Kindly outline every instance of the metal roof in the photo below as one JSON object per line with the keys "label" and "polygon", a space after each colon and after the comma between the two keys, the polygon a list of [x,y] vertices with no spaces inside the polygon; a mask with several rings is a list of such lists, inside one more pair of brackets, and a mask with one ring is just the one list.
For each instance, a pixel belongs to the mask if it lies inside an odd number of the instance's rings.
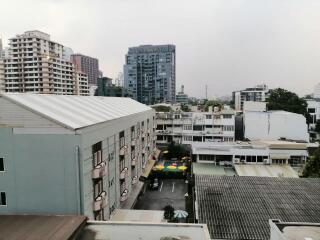
{"label": "metal roof", "polygon": [[151,108],[134,100],[129,98],[115,97],[85,96],[63,95],[29,94],[19,93],[11,94],[5,93],[7,94],[1,94],[0,96],[25,108],[57,123],[65,127],[73,129],[77,129],[116,119],[141,112],[152,110]]}
{"label": "metal roof", "polygon": [[269,219],[277,219],[288,222],[320,222],[320,178],[314,179],[288,178],[251,177],[195,175],[195,187],[197,195],[198,213],[198,217],[199,223],[207,223],[212,239],[250,239],[269,240],[270,236]]}

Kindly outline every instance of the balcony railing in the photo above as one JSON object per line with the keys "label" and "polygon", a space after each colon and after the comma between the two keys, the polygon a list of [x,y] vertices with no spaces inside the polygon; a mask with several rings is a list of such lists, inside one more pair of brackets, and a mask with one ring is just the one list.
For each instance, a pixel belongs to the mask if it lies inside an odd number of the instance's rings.
{"label": "balcony railing", "polygon": [[122,180],[126,178],[124,177],[126,177],[128,172],[128,168],[126,166],[120,173],[120,179]]}
{"label": "balcony railing", "polygon": [[131,166],[136,166],[136,162],[137,162],[136,158],[133,158],[131,161]]}
{"label": "balcony railing", "polygon": [[129,189],[125,189],[121,194],[120,199],[121,202],[125,201],[126,199],[127,201],[129,191],[127,190]]}
{"label": "balcony railing", "polygon": [[96,179],[101,178],[106,175],[106,167],[105,169],[106,164],[105,162],[101,162],[99,165],[95,166],[95,167],[92,171],[92,179]]}

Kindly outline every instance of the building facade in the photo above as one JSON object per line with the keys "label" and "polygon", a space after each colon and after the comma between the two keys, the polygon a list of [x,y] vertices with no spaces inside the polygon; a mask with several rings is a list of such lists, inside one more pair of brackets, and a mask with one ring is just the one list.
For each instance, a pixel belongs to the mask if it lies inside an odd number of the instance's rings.
{"label": "building facade", "polygon": [[5,90],[5,75],[4,62],[4,58],[3,60],[0,56],[0,92],[6,91]]}
{"label": "building facade", "polygon": [[26,214],[30,213],[65,214],[81,214],[97,220],[107,220],[116,208],[131,208],[144,183],[139,180],[148,176],[154,163],[154,110],[129,98],[115,98],[84,96],[66,96],[31,94],[3,94],[0,98],[0,109],[1,113],[0,126],[0,186],[1,198],[6,199],[0,203],[0,214]]}
{"label": "building facade", "polygon": [[263,84],[262,85],[258,85],[252,88],[247,88],[243,90],[233,92],[232,95],[235,106],[235,110],[238,111],[243,111],[244,102],[247,101],[262,102],[266,101],[266,97],[268,96],[268,92],[269,92],[267,85]]}
{"label": "building facade", "polygon": [[235,133],[235,114],[233,110],[223,110],[218,112],[195,112],[171,113],[157,112],[156,117],[157,129],[156,127],[157,141],[158,144],[167,144],[173,141],[182,144],[190,144],[194,142],[223,142],[225,141],[230,142],[234,141]]}
{"label": "building facade", "polygon": [[21,35],[17,35],[9,40],[9,48],[3,59],[4,63],[5,79],[5,91],[8,92],[53,94],[64,95],[77,95],[77,73],[72,62],[66,60],[64,49],[64,46],[50,40],[50,35],[39,31],[27,31]]}
{"label": "building facade", "polygon": [[76,70],[79,71],[86,73],[88,78],[88,84],[91,85],[96,85],[97,83],[97,79],[99,78],[100,74],[99,67],[99,63],[98,59],[87,56],[80,54],[72,54],[70,58],[71,58],[71,60],[75,66]]}
{"label": "building facade", "polygon": [[87,96],[89,95],[88,79],[86,74],[82,72],[77,71],[76,74],[76,95]]}
{"label": "building facade", "polygon": [[188,100],[188,95],[184,93],[184,85],[181,86],[181,91],[177,93],[179,94],[176,95],[176,102],[182,104],[186,105],[187,103],[188,105],[189,98]]}
{"label": "building facade", "polygon": [[126,58],[124,68],[124,87],[128,89],[133,95],[134,99],[142,103],[150,105],[165,102],[175,102],[176,92],[176,60],[175,45],[142,45],[144,46],[131,47],[126,55]]}

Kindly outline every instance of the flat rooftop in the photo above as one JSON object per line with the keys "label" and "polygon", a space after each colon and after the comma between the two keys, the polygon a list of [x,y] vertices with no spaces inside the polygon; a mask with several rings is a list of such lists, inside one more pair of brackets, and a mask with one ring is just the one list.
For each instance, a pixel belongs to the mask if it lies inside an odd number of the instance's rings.
{"label": "flat rooftop", "polygon": [[[0,233],[0,239],[13,240],[40,240],[44,239],[57,240],[69,240],[73,239],[76,234],[80,232],[85,225],[87,220],[87,218],[83,216],[75,216],[53,215],[10,215],[0,215]],[[1,236],[6,236],[3,239]]]}
{"label": "flat rooftop", "polygon": [[111,217],[111,221],[121,221],[140,222],[144,222],[159,223],[164,222],[164,211],[156,210],[136,210],[120,209],[116,209],[115,214]]}
{"label": "flat rooftop", "polygon": [[211,238],[216,239],[250,239],[269,240],[270,234],[269,219],[277,219],[287,222],[320,222],[320,179],[282,178],[234,176],[221,176],[195,175],[195,187],[197,199],[199,223],[207,223]]}
{"label": "flat rooftop", "polygon": [[235,164],[235,168],[237,175],[242,176],[247,176],[268,177],[282,177],[299,178],[298,173],[289,165],[270,165],[250,164]]}
{"label": "flat rooftop", "polygon": [[[122,222],[107,222],[89,221],[87,225],[80,236],[79,240],[122,240],[126,239],[139,240],[164,240],[179,239],[179,237],[184,240],[210,240],[210,238],[206,225],[202,224],[167,223],[163,224],[142,223]],[[165,239],[165,237],[174,237],[170,238]]]}
{"label": "flat rooftop", "polygon": [[192,166],[193,174],[200,175],[206,175],[225,176],[232,176],[236,175],[236,173],[232,167],[230,167],[218,166],[211,163],[192,163]]}

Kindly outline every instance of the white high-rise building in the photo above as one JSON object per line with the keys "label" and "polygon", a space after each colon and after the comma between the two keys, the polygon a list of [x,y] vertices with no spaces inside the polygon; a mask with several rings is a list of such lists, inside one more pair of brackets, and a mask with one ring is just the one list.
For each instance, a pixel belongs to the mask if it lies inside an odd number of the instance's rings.
{"label": "white high-rise building", "polygon": [[86,74],[82,72],[76,72],[76,81],[77,79],[76,89],[77,95],[79,95],[88,96],[89,94],[88,78]]}
{"label": "white high-rise building", "polygon": [[50,35],[39,31],[27,31],[21,35],[17,35],[9,40],[9,52],[8,56],[4,58],[5,78],[5,92],[18,92],[41,93],[49,94],[70,95],[77,94],[76,84],[77,82],[77,76],[73,63],[65,59],[64,46],[50,40]]}
{"label": "white high-rise building", "polygon": [[0,92],[4,91],[5,84],[5,80],[4,75],[5,77],[4,62],[3,60],[0,56]]}
{"label": "white high-rise building", "polygon": [[320,99],[320,83],[317,83],[319,84],[315,85],[314,90],[313,97],[316,99]]}

